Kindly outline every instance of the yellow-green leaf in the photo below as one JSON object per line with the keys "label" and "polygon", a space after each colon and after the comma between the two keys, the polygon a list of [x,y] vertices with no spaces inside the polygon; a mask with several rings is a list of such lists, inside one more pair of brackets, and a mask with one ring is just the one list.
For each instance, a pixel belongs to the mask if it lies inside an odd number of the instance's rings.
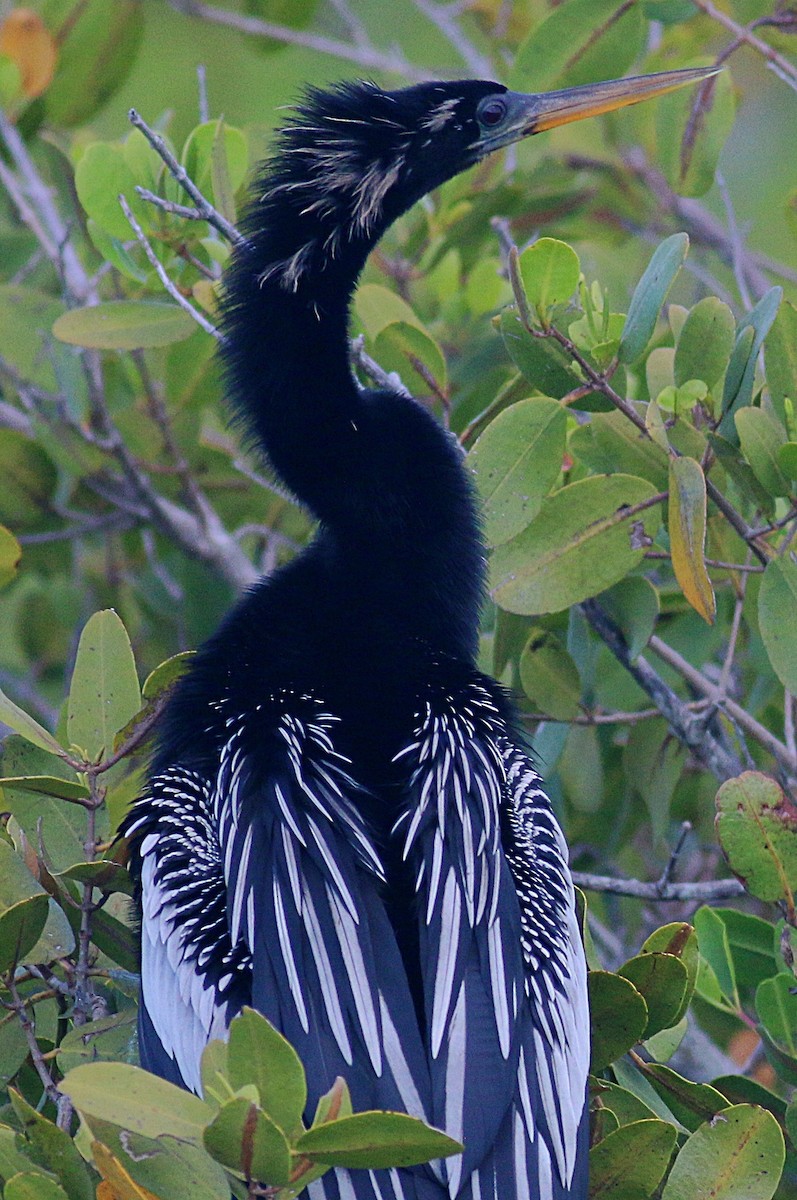
{"label": "yellow-green leaf", "polygon": [[705,566],[706,506],[706,489],[704,476],[700,463],[685,456],[670,461],[669,530],[673,570],[687,600],[708,623],[713,623],[716,613],[716,603],[713,588]]}
{"label": "yellow-green leaf", "polygon": [[141,699],[134,658],[127,633],[121,620],[113,610],[106,610],[93,615],[84,627],[78,647],[69,695],[67,725],[69,740],[92,760],[101,754],[109,756],[113,753],[114,735],[141,707]]}

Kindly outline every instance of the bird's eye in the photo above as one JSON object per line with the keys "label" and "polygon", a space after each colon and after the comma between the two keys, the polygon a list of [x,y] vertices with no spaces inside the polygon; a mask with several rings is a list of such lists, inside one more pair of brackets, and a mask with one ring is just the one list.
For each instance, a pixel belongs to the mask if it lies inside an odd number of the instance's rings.
{"label": "bird's eye", "polygon": [[501,98],[494,97],[484,100],[477,110],[477,117],[482,126],[489,128],[493,128],[503,121],[507,113],[507,103]]}

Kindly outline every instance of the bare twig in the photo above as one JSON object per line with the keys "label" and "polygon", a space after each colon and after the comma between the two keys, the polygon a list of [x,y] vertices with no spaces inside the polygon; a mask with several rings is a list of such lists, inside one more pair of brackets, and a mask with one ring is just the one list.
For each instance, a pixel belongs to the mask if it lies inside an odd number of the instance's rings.
{"label": "bare twig", "polygon": [[[740,727],[769,752],[788,773],[792,778],[797,772],[797,759],[789,751],[786,745],[778,740],[775,736],[732,699],[726,697],[722,702],[721,706]],[[716,685],[690,664],[676,651],[654,634],[649,641],[650,649],[677,672],[694,688],[712,701],[716,694]]]}
{"label": "bare twig", "polygon": [[147,258],[157,274],[165,290],[192,318],[203,330],[219,340],[223,340],[221,334],[211,322],[183,295],[170,278],[130,208],[125,196],[120,194],[118,198],[120,206]]}
{"label": "bare twig", "polygon": [[767,43],[761,39],[748,27],[741,25],[729,15],[716,7],[710,0],[693,0],[695,6],[715,21],[733,33],[738,40],[745,43],[762,55],[780,78],[796,91],[797,89],[797,68]]}
{"label": "bare twig", "polygon": [[38,236],[40,244],[56,266],[62,278],[67,292],[74,302],[83,303],[91,297],[91,291],[88,276],[69,238],[70,230],[61,217],[50,190],[39,173],[18,130],[0,109],[0,135],[13,162],[19,173],[28,199],[45,231],[43,238]]}
{"label": "bare twig", "polygon": [[[675,734],[710,771],[721,781],[738,776],[744,767],[739,759],[708,726],[704,716],[697,715],[689,708],[641,656],[632,661],[623,635],[594,600],[587,600],[581,606],[588,622],[618,660],[651,698]],[[705,680],[706,685],[713,694],[714,687]]]}
{"label": "bare twig", "polygon": [[71,1118],[71,1107],[67,1116],[65,1105],[63,1110],[66,1124],[62,1124],[62,1110],[61,1103],[63,1095],[57,1087],[44,1059],[42,1051],[36,1038],[34,1021],[28,1013],[26,1001],[20,995],[13,974],[9,973],[3,980],[11,999],[2,1003],[15,1014],[23,1031],[29,1049],[31,1060],[43,1086],[47,1096],[57,1107],[59,1116],[58,1123],[60,1127],[68,1129]]}
{"label": "bare twig", "polygon": [[744,268],[745,258],[745,248],[743,236],[738,224],[730,192],[723,174],[718,169],[715,173],[716,182],[722,198],[726,216],[731,247],[734,277],[745,309],[749,310],[754,306],[747,285]]}
{"label": "bare twig", "polygon": [[171,175],[192,199],[203,219],[213,226],[231,243],[238,244],[245,241],[242,234],[213,207],[200,191],[182,166],[167,147],[162,137],[153,130],[140,116],[135,109],[131,109],[128,114],[130,122],[143,133],[149,143],[166,165]]}
{"label": "bare twig", "polygon": [[244,15],[194,0],[169,0],[170,5],[178,11],[190,16],[256,36],[270,38],[283,43],[301,46],[351,62],[371,70],[382,70],[398,74],[410,80],[418,82],[428,79],[429,73],[413,66],[398,50],[387,54],[371,45],[363,46],[331,38],[326,36]]}
{"label": "bare twig", "polygon": [[744,895],[744,888],[738,880],[705,881],[680,883],[666,881],[645,882],[634,879],[623,879],[573,870],[572,875],[575,885],[588,890],[632,897],[654,902],[683,901],[698,903],[712,903]]}

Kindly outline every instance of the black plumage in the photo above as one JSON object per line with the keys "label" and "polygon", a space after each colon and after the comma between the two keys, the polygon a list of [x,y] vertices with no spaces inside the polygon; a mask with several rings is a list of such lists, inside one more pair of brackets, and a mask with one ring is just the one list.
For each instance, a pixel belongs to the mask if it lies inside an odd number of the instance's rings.
{"label": "black plumage", "polygon": [[246,594],[197,657],[173,695],[161,726],[150,785],[125,822],[143,889],[141,1061],[166,1077],[198,1090],[200,1051],[245,1002],[257,1007],[296,1045],[308,1069],[310,1110],[339,1073],[348,1080],[356,1108],[402,1109],[420,1115],[465,1142],[464,1156],[413,1170],[333,1172],[309,1187],[312,1199],[585,1197],[586,1193],[586,1082],[588,1043],[585,971],[562,835],[520,740],[510,701],[474,664],[486,563],[474,497],[460,449],[423,406],[391,390],[362,390],[351,374],[347,345],[349,301],[368,253],[387,227],[418,198],[493,150],[530,132],[675,86],[675,72],[652,83],[630,81],[544,97],[520,97],[490,82],[431,83],[392,93],[362,82],[309,93],[278,137],[274,157],[262,168],[225,284],[222,356],[234,413],[285,483],[319,520],[316,538],[295,560]]}

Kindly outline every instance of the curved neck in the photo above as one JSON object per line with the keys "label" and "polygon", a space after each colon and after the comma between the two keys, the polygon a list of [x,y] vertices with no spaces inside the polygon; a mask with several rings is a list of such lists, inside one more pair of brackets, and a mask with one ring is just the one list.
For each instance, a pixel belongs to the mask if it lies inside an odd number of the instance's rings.
{"label": "curved neck", "polygon": [[361,391],[351,373],[348,349],[348,312],[351,296],[368,252],[382,229],[337,245],[335,258],[322,252],[329,233],[316,218],[310,245],[307,225],[285,195],[267,196],[249,213],[250,240],[236,250],[227,278],[223,315],[227,340],[222,351],[234,410],[267,455],[280,477],[323,523],[331,573],[353,585],[364,605],[379,611],[386,628],[394,621],[407,633],[451,653],[473,657],[484,576],[484,559],[470,484],[458,445],[420,404],[396,393]]}

